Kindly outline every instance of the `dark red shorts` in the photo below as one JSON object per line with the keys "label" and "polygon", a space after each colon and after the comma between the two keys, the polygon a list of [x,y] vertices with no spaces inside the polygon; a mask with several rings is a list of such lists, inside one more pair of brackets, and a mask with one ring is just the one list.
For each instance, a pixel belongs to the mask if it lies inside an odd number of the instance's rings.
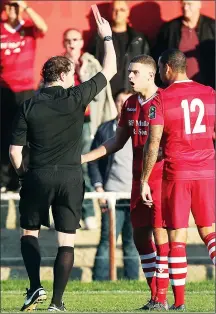
{"label": "dark red shorts", "polygon": [[151,190],[153,201],[153,206],[150,208],[143,204],[142,201],[140,194],[140,182],[138,181],[134,181],[132,186],[131,199],[131,220],[133,228],[146,227],[162,227],[161,208],[161,191],[162,181],[160,180],[155,180],[151,182],[149,182],[149,183]]}

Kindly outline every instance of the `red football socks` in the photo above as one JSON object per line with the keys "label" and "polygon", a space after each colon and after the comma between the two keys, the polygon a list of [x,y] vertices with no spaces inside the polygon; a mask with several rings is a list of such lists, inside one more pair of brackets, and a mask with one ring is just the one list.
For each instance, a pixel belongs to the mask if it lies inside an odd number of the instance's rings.
{"label": "red football socks", "polygon": [[185,284],[187,272],[187,268],[186,249],[186,245],[185,243],[177,242],[171,242],[170,245],[170,250],[168,259],[169,267],[169,272],[170,280],[172,287],[174,295],[175,300],[175,304],[173,304],[177,307],[184,304],[185,290]]}
{"label": "red football socks", "polygon": [[208,250],[209,254],[210,257],[214,265],[216,265],[216,233],[214,232],[213,232],[209,234],[205,237],[204,242]]}
{"label": "red football socks", "polygon": [[157,247],[156,267],[156,282],[157,292],[155,300],[157,302],[164,303],[166,299],[168,286],[169,286],[169,280],[168,263],[169,245],[170,244],[166,243],[164,244],[155,246]]}
{"label": "red football socks", "polygon": [[155,272],[156,256],[156,248],[154,242],[150,240],[146,242],[142,251],[142,255],[140,255],[141,262],[142,268],[148,284],[150,288],[151,292],[151,299],[154,300],[156,293],[156,276]]}

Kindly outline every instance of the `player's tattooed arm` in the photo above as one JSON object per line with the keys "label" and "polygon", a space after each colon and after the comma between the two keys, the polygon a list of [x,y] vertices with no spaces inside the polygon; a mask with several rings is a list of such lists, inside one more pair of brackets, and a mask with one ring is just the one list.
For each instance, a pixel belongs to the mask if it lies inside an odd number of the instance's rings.
{"label": "player's tattooed arm", "polygon": [[148,140],[143,150],[143,164],[141,178],[141,182],[148,182],[148,180],[151,174],[153,168],[157,160],[160,144],[161,139],[163,131],[163,125],[150,125],[149,130],[149,135]]}

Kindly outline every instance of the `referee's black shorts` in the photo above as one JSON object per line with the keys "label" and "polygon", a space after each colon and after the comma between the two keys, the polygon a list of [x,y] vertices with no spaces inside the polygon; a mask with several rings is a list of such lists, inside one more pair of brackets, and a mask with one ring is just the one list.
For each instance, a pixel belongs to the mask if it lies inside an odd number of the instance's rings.
{"label": "referee's black shorts", "polygon": [[80,227],[79,223],[81,216],[82,205],[84,194],[84,183],[81,165],[75,166],[56,166],[58,165],[37,169],[30,169],[25,175],[23,184],[20,193],[20,201],[19,205],[20,217],[20,224],[21,228],[29,230],[39,230],[42,225],[50,227],[49,211],[49,207],[52,206],[52,212],[56,230],[65,233],[76,233],[76,229]]}

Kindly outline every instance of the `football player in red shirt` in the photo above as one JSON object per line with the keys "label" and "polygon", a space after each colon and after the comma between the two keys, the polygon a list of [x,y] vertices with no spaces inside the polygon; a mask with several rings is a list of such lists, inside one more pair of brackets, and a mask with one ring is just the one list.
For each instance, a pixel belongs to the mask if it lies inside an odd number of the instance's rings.
{"label": "football player in red shirt", "polygon": [[186,72],[186,57],[182,52],[176,49],[171,49],[164,52],[159,59],[159,68],[161,79],[170,86],[163,91],[154,100],[151,107],[155,114],[150,123],[149,140],[149,145],[145,155],[141,183],[141,194],[144,202],[151,204],[150,175],[156,161],[160,142],[163,133],[164,166],[162,188],[162,218],[169,235],[170,243],[170,250],[168,258],[169,264],[169,274],[175,298],[175,302],[171,310],[184,310],[184,292],[187,269],[186,250],[187,232],[190,210],[191,209],[200,236],[206,245],[214,265],[216,261],[214,222],[215,224],[215,179],[215,152],[212,139],[215,122],[215,92],[211,87],[205,86],[188,79]]}
{"label": "football player in red shirt", "polygon": [[[168,240],[166,230],[162,228],[162,223],[160,215],[161,211],[161,186],[162,178],[163,160],[158,160],[151,175],[152,193],[155,205],[151,208],[143,204],[140,195],[140,179],[142,167],[143,149],[148,136],[149,124],[149,116],[154,115],[154,112],[150,112],[150,107],[152,101],[159,91],[154,82],[157,67],[155,61],[149,56],[143,54],[132,59],[128,69],[129,75],[129,80],[135,94],[128,98],[123,106],[120,120],[115,136],[96,149],[82,156],[82,162],[88,162],[116,152],[122,148],[130,137],[132,138],[133,154],[133,180],[131,198],[131,219],[134,232],[134,241],[139,253],[144,273],[151,291],[151,300],[141,309],[148,310],[153,306],[155,299],[159,297],[165,309],[168,309],[165,292],[168,286],[169,281],[168,266]],[[156,247],[152,239],[152,235],[153,227],[155,227],[154,238],[155,236]]]}

